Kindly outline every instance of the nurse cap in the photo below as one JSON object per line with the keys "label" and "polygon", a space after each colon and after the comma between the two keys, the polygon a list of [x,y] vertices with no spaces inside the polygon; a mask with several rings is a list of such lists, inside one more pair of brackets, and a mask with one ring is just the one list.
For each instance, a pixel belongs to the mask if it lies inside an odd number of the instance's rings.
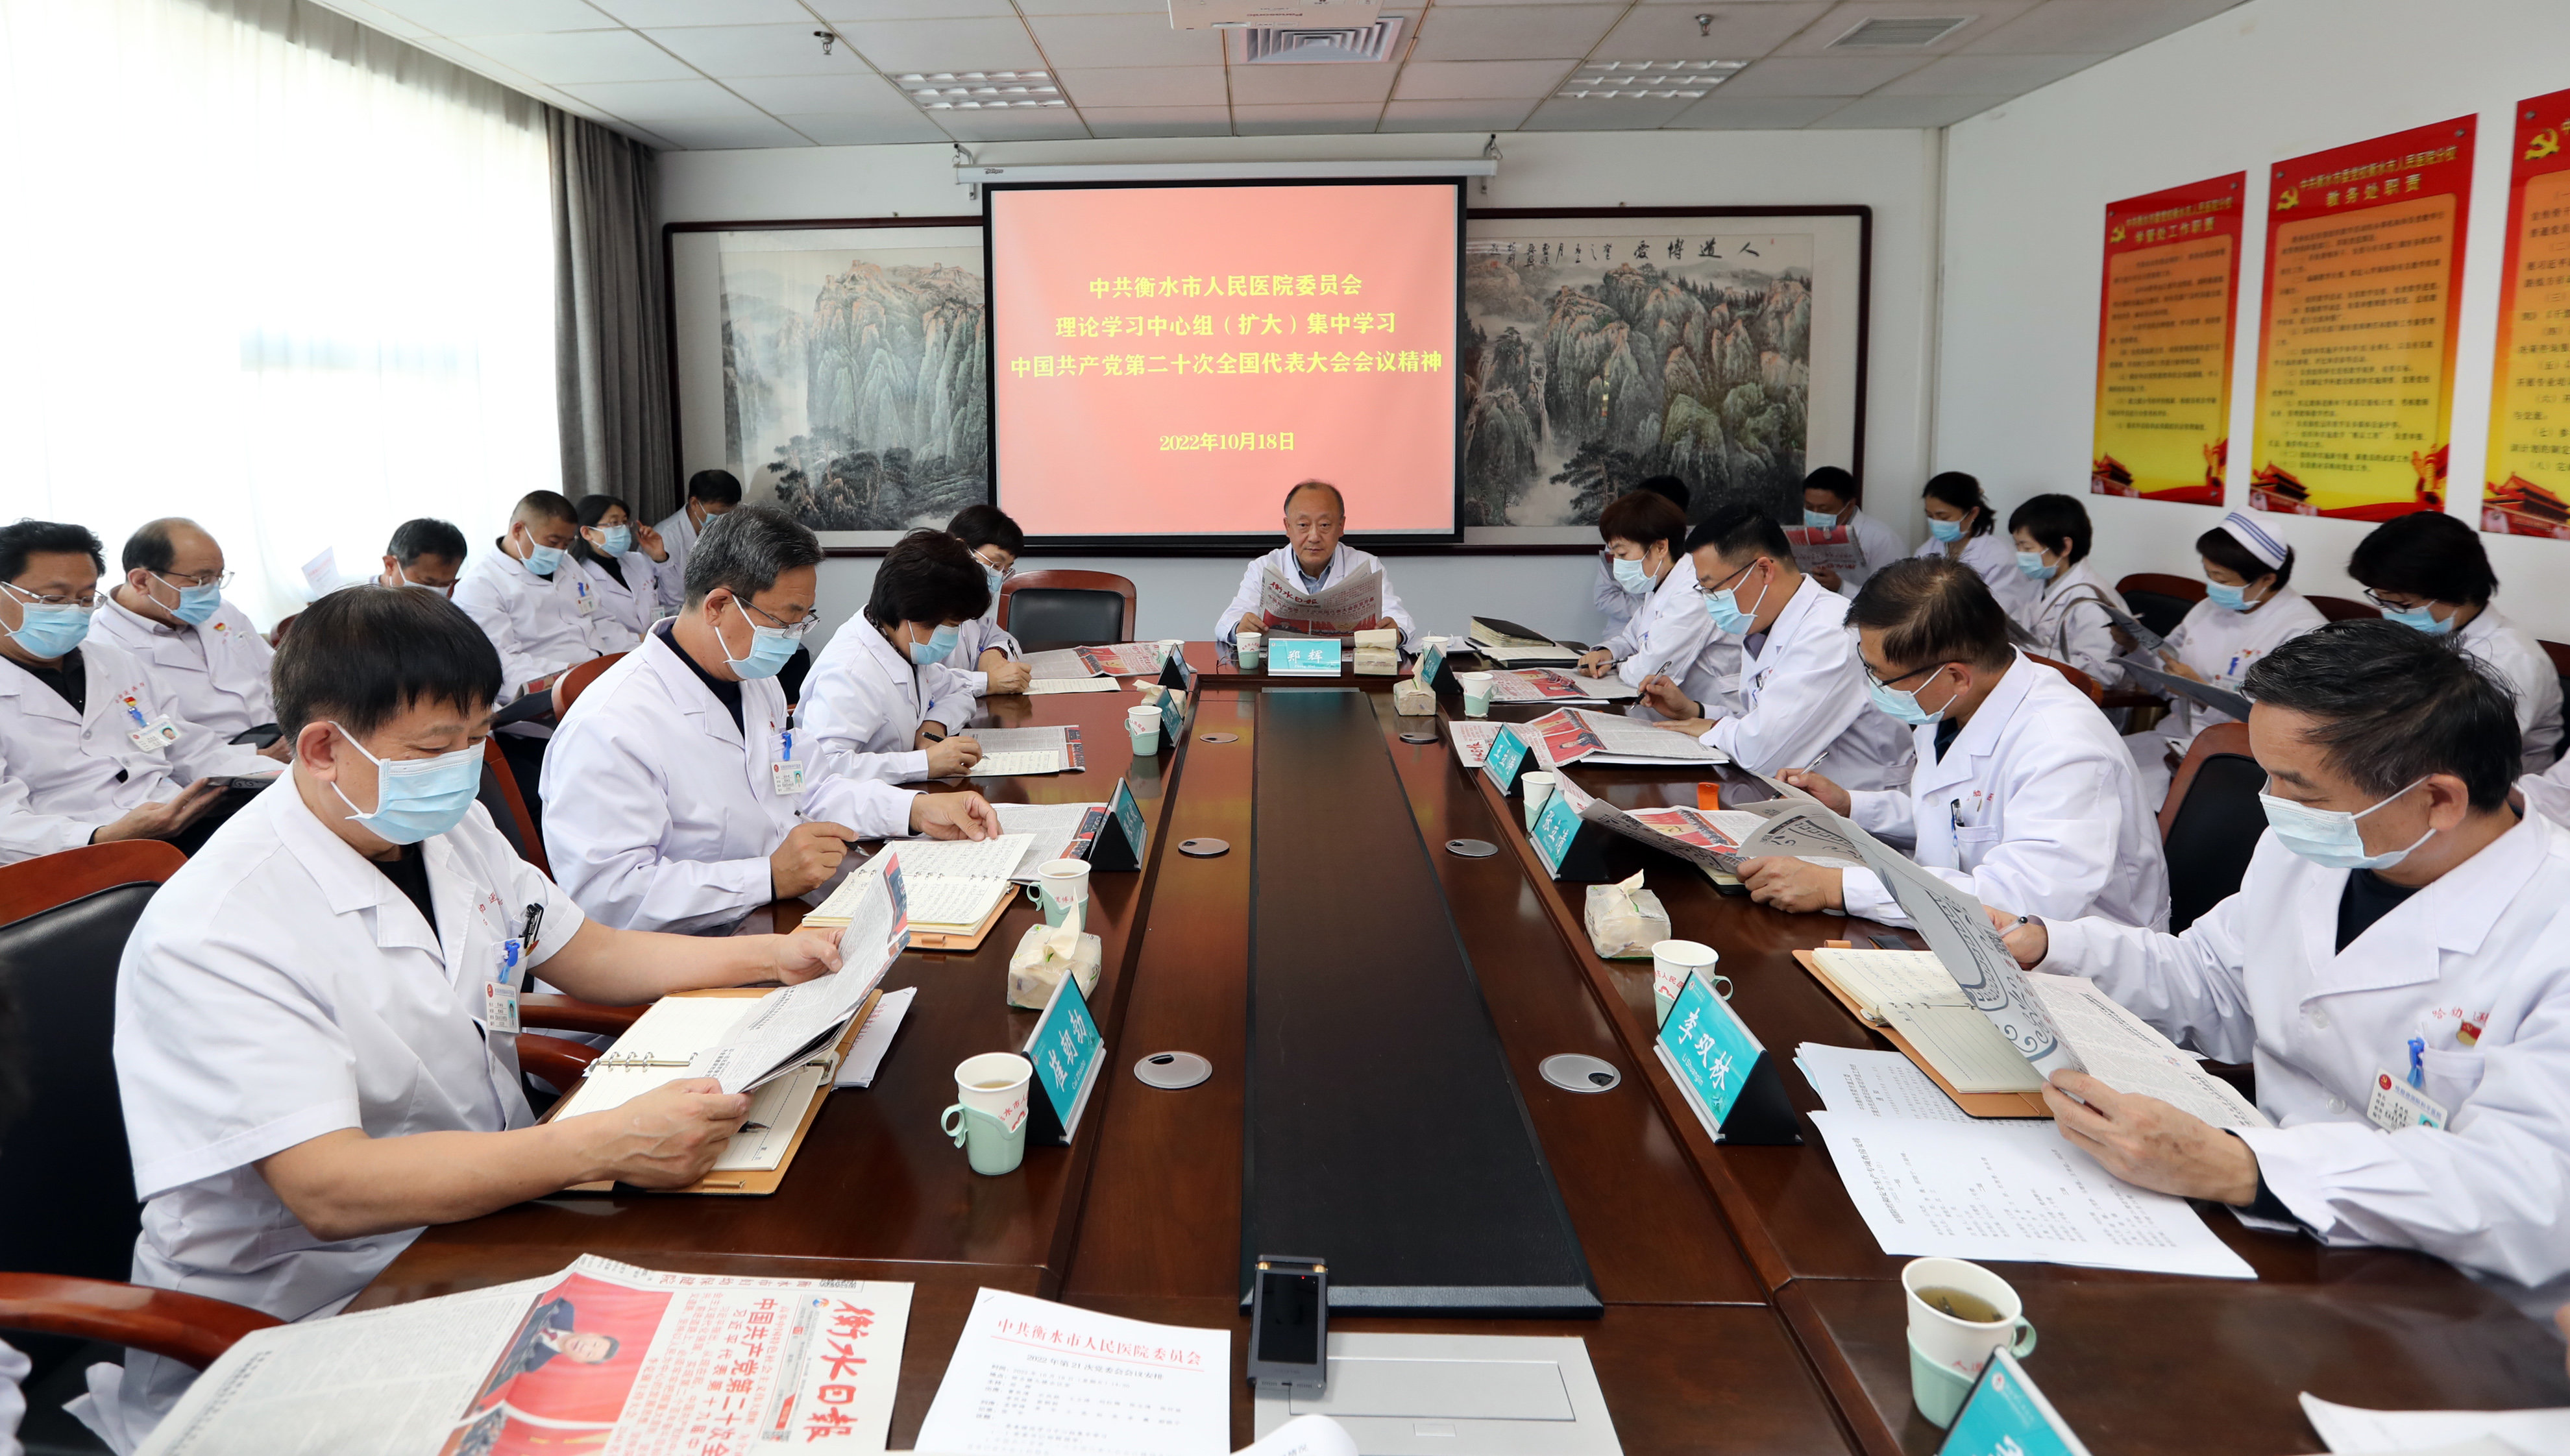
{"label": "nurse cap", "polygon": [[2234,539],[2253,556],[2272,569],[2282,569],[2290,548],[2246,515],[2235,512],[2227,515],[2220,524],[2219,529]]}

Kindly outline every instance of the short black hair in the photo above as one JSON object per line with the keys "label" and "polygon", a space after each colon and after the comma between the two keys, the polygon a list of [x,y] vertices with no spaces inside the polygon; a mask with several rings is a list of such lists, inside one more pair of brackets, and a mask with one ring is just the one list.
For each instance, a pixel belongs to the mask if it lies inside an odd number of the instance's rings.
{"label": "short black hair", "polygon": [[[610,511],[621,508],[627,511],[629,524],[635,519],[631,507],[618,497],[600,492],[583,496],[575,505],[576,519],[582,528],[597,528]],[[594,546],[583,537],[576,537],[571,548],[574,555],[587,561],[605,561],[609,556]]]}
{"label": "short black hair", "polygon": [[362,738],[418,703],[452,703],[474,716],[495,704],[502,687],[502,662],[486,633],[441,593],[367,583],[332,591],[305,608],[279,644],[270,670],[278,723],[290,740],[312,721],[327,720]]}
{"label": "short black hair", "polygon": [[1023,531],[1013,519],[991,504],[981,503],[964,508],[948,523],[947,532],[962,541],[968,548],[977,550],[985,546],[995,546],[1015,556],[1023,551],[1025,539]]}
{"label": "short black hair", "polygon": [[1829,493],[1844,503],[1861,501],[1861,485],[1850,471],[1836,466],[1824,466],[1810,472],[1803,481],[1802,490],[1821,490]]}
{"label": "short black hair", "polygon": [[1994,516],[1977,478],[1965,472],[1949,471],[1932,476],[1923,488],[1923,495],[1960,511],[1979,513],[1966,537],[1977,537],[1991,533],[1995,526]]}
{"label": "short black hair", "polygon": [[138,568],[165,574],[175,563],[174,529],[183,527],[203,533],[203,529],[187,518],[167,517],[145,523],[128,538],[122,549],[121,569],[129,572]]}
{"label": "short black hair", "polygon": [[2022,530],[2043,548],[2057,549],[2065,540],[2070,544],[2063,564],[2074,564],[2088,556],[2093,541],[2093,529],[2087,513],[2077,498],[2056,493],[2034,496],[2015,508],[2007,521],[2011,533]]}
{"label": "short black hair", "polygon": [[1746,554],[1764,554],[1786,565],[1793,562],[1791,545],[1780,526],[1757,507],[1745,502],[1734,502],[1720,508],[1693,529],[1684,543],[1689,552],[1710,546],[1727,560]]}
{"label": "short black hair", "polygon": [[548,521],[565,521],[577,524],[580,520],[578,510],[568,498],[557,492],[546,490],[539,490],[522,497],[513,508],[512,519],[525,518]]}
{"label": "short black hair", "polygon": [[2437,512],[2420,512],[2396,517],[2381,524],[2359,541],[2348,563],[2349,574],[2368,588],[2437,601],[2485,605],[2499,584],[2477,532],[2454,517]]}
{"label": "short black hair", "polygon": [[416,518],[397,526],[385,549],[403,567],[411,566],[424,556],[434,556],[461,564],[468,553],[467,542],[459,529],[447,522],[431,518]]}
{"label": "short black hair", "polygon": [[973,619],[989,609],[992,597],[981,563],[955,536],[923,529],[912,531],[889,549],[877,571],[864,615],[879,627],[917,621],[941,623]]}
{"label": "short black hair", "polygon": [[780,510],[766,506],[744,506],[710,520],[688,555],[685,568],[685,598],[690,607],[700,603],[713,589],[727,588],[744,601],[771,587],[785,570],[818,564],[825,554],[816,535]]}
{"label": "short black hair", "polygon": [[2306,739],[2322,747],[2327,762],[2367,794],[2386,797],[2433,773],[2450,773],[2464,782],[2472,808],[2489,811],[2504,807],[2521,766],[2522,748],[2511,688],[2491,670],[2442,636],[2431,636],[2379,618],[2332,622],[2294,637],[2261,656],[2244,677],[2241,690],[2257,704],[2287,709],[2318,720]]}
{"label": "short black hair", "polygon": [[2195,548],[2201,557],[2238,575],[2244,583],[2252,584],[2271,573],[2275,576],[2274,590],[2281,591],[2290,582],[2297,555],[2295,548],[2288,546],[2282,565],[2272,567],[2255,555],[2236,537],[2218,527],[2197,538]]}
{"label": "short black hair", "polygon": [[1290,511],[1292,500],[1299,494],[1307,490],[1320,490],[1328,492],[1332,496],[1335,508],[1344,522],[1347,514],[1343,495],[1335,485],[1316,479],[1305,479],[1292,487],[1283,501],[1280,509]]}
{"label": "short black hair", "polygon": [[38,553],[80,553],[88,556],[97,572],[106,573],[102,542],[93,532],[75,524],[23,519],[0,529],[0,580],[13,580],[27,569],[29,556]]}
{"label": "short black hair", "polygon": [[1633,489],[1640,492],[1648,492],[1665,498],[1684,512],[1690,508],[1692,493],[1690,487],[1681,478],[1671,475],[1656,475],[1641,480]]}
{"label": "short black hair", "polygon": [[743,498],[742,488],[736,477],[726,470],[710,469],[696,472],[689,479],[686,493],[689,500],[728,507],[737,506]]}
{"label": "short black hair", "polygon": [[1884,651],[1893,666],[1911,669],[1954,660],[1996,670],[2012,659],[2007,616],[1976,570],[1941,555],[1899,559],[1874,572],[1860,589],[1848,611],[1848,625],[1884,631]]}
{"label": "short black hair", "polygon": [[1607,503],[1599,514],[1598,529],[1601,540],[1611,543],[1620,539],[1646,548],[1654,542],[1663,543],[1673,556],[1682,549],[1688,527],[1683,509],[1660,494],[1638,488]]}

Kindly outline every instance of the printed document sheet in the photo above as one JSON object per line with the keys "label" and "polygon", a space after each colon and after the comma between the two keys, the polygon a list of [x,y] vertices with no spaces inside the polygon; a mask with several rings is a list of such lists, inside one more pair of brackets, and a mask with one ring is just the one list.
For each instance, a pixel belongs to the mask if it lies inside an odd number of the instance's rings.
{"label": "printed document sheet", "polygon": [[1082,837],[1090,812],[1103,817],[1104,803],[1089,802],[1066,804],[995,804],[1004,835],[1025,837],[1028,843],[1008,878],[1020,884],[1034,884],[1040,866],[1048,861],[1084,855],[1086,846]]}
{"label": "printed document sheet", "polygon": [[1228,1330],[1169,1326],[1128,1319],[985,1287],[980,1291],[914,1445],[918,1451],[976,1456],[1225,1456],[1229,1449],[1231,1382]]}
{"label": "printed document sheet", "polygon": [[2275,1124],[2230,1084],[2213,1075],[2138,1016],[2112,1000],[2085,977],[2030,973],[2026,980],[2064,1038],[2087,1064],[2085,1069],[2119,1091],[2158,1098],[2219,1128],[2269,1128]]}
{"label": "printed document sheet", "polygon": [[916,986],[883,994],[860,1030],[838,1072],[836,1086],[843,1088],[866,1088],[874,1079],[917,992]]}
{"label": "printed document sheet", "polygon": [[2299,1398],[2307,1418],[2334,1456],[2395,1456],[2399,1453],[2423,1452],[2474,1440],[2494,1440],[2525,1456],[2570,1451],[2570,1408],[2531,1409],[2507,1411],[2467,1410],[2372,1410],[2326,1401],[2305,1392]]}
{"label": "printed document sheet", "polygon": [[1974,1121],[1909,1059],[1898,1052],[1848,1048],[1806,1042],[1797,1048],[1794,1062],[1821,1097],[1829,1111],[1881,1119],[1905,1119],[1969,1124]]}
{"label": "printed document sheet", "polygon": [[1033,677],[1026,691],[1029,695],[1041,695],[1071,693],[1105,693],[1122,691],[1124,686],[1113,677]]}
{"label": "printed document sheet", "polygon": [[985,754],[968,772],[970,777],[991,777],[1058,773],[1076,768],[1068,731],[1060,726],[1025,728],[995,728],[970,730],[968,735],[981,744]]}

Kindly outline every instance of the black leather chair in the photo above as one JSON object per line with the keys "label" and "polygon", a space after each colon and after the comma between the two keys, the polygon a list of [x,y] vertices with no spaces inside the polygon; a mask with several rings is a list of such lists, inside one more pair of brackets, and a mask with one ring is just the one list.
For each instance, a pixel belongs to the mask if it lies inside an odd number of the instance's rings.
{"label": "black leather chair", "polygon": [[2135,618],[2155,632],[2164,636],[2175,630],[2195,604],[2206,598],[2204,583],[2192,577],[2156,572],[2138,572],[2126,576],[2117,583],[2117,590]]}
{"label": "black leather chair", "polygon": [[1112,643],[1132,640],[1137,591],[1129,579],[1113,573],[1067,569],[1019,572],[1003,582],[997,622],[1023,643]]}
{"label": "black leather chair", "polygon": [[2267,822],[2258,798],[2267,776],[2250,755],[2247,726],[2229,722],[2207,728],[2198,735],[2177,772],[2159,816],[2171,890],[2170,931],[2178,933],[2239,889]]}

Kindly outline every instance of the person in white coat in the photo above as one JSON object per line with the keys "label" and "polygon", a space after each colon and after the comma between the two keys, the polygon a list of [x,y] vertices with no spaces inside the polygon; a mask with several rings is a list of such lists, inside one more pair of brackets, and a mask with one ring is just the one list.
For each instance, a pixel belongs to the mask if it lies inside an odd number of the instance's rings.
{"label": "person in white coat", "polygon": [[[2297,554],[2257,521],[2235,512],[2195,542],[2208,587],[2207,599],[2196,604],[2166,638],[2159,665],[2170,673],[2238,692],[2243,677],[2267,652],[2326,623],[2318,608],[2290,586]],[[2128,736],[2126,741],[2143,776],[2145,794],[2155,803],[2165,798],[2175,764],[2203,727],[2236,720],[2219,709],[2171,694],[2171,712],[2155,728]]]}
{"label": "person in white coat", "polygon": [[1860,555],[1863,564],[1845,571],[1822,567],[1809,573],[1829,589],[1852,599],[1874,572],[1910,554],[1912,550],[1900,535],[1861,508],[1861,486],[1852,473],[1840,467],[1822,467],[1811,472],[1804,481],[1802,526],[1814,530],[1846,529]]}
{"label": "person in white coat", "polygon": [[[580,538],[577,509],[559,493],[538,490],[518,501],[507,534],[494,543],[495,549],[473,557],[457,583],[452,600],[489,635],[503,662],[502,707],[523,696],[546,691],[563,670],[603,654],[591,621],[600,609],[599,596],[571,557],[571,546]],[[524,722],[510,726],[543,734],[546,725]]]}
{"label": "person in white coat", "polygon": [[[192,521],[170,518],[147,523],[130,536],[123,548],[124,579],[109,593],[93,623],[93,636],[121,647],[143,663],[145,672],[185,718],[227,740],[251,730],[275,728],[268,679],[271,650],[244,612],[221,597],[230,577],[220,546]],[[279,739],[267,755],[281,760],[284,750]]]}
{"label": "person in white coat", "polygon": [[676,580],[683,582],[685,564],[699,534],[710,521],[741,505],[744,496],[738,479],[725,470],[712,469],[695,472],[688,481],[685,500],[680,509],[657,524],[656,529],[669,554],[668,565]]}
{"label": "person in white coat", "polygon": [[1626,625],[1579,659],[1577,674],[1594,678],[1612,673],[1636,689],[1653,675],[1666,675],[1711,718],[1735,711],[1740,649],[1737,639],[1715,630],[1696,593],[1693,561],[1683,548],[1688,527],[1683,512],[1659,494],[1637,490],[1608,503],[1600,514],[1598,533],[1605,539],[1619,588],[1640,604]]}
{"label": "person in white coat", "polygon": [[775,675],[813,621],[822,547],[811,532],[773,508],[745,507],[710,522],[690,557],[688,590],[680,613],[649,628],[641,644],[586,689],[559,726],[545,756],[543,839],[556,880],[591,918],[624,928],[696,932],[728,926],[762,905],[822,889],[836,878],[851,841],[927,833],[938,838],[986,838],[999,832],[997,815],[977,793],[926,795],[878,781],[815,773],[809,739],[795,734]]}
{"label": "person in white coat", "polygon": [[[2169,883],[2158,828],[2121,739],[2084,691],[2010,645],[2005,614],[1973,571],[1957,562],[1906,558],[1873,575],[1850,608],[1876,709],[1913,728],[1917,760],[1906,790],[1849,792],[1821,773],[1790,770],[1779,777],[1879,837],[1917,845],[1913,857],[1929,872],[1988,903],[2061,918],[2096,914],[2126,924],[2164,929],[2169,917]],[[1788,856],[1745,860],[1741,876],[1755,901],[1789,910],[1837,910],[1894,924],[1911,922],[1888,888],[1871,869],[1831,869]]]}
{"label": "person in white coat", "polygon": [[983,615],[990,595],[981,564],[952,535],[924,530],[911,532],[886,552],[862,612],[839,629],[816,660],[796,709],[796,728],[810,735],[815,773],[902,783],[962,774],[981,758],[981,744],[960,730],[975,713],[975,696],[961,676],[946,665],[965,622]]}
{"label": "person in white coat", "polygon": [[1850,603],[1798,569],[1783,529],[1752,505],[1735,502],[1696,527],[1687,540],[1704,608],[1716,628],[1744,642],[1736,712],[1714,720],[1666,674],[1649,677],[1642,686],[1644,702],[1667,719],[1664,728],[1689,734],[1755,772],[1777,775],[1791,768],[1812,768],[1824,753],[1832,755],[1831,775],[1851,788],[1886,789],[1907,780],[1911,747],[1902,727],[1870,705],[1863,661],[1845,619]]}
{"label": "person in white coat", "polygon": [[78,525],[25,520],[0,529],[0,865],[121,839],[163,839],[191,854],[251,796],[215,781],[225,776],[255,777],[277,773],[277,763],[191,722],[135,656],[91,632],[104,560],[96,536]]}
{"label": "person in white coat", "polygon": [[581,530],[570,547],[572,565],[583,573],[598,604],[590,619],[591,636],[602,654],[632,650],[655,621],[677,610],[684,590],[680,568],[655,529],[637,524],[625,504],[613,496],[592,494],[575,503]]}
{"label": "person in white coat", "polygon": [[416,518],[399,525],[389,540],[376,583],[387,586],[413,586],[436,591],[451,599],[467,557],[467,544],[461,532],[448,522],[432,518]]}
{"label": "person in white coat", "polygon": [[[515,996],[531,971],[587,1001],[636,1005],[681,989],[812,979],[839,964],[834,933],[695,938],[621,930],[588,919],[568,895],[512,852],[475,799],[487,724],[502,677],[497,652],[467,618],[436,595],[364,585],[315,601],[280,646],[275,675],[280,720],[296,742],[292,768],[157,894],[128,940],[117,976],[114,1054],[137,1191],[145,1203],[133,1281],[226,1299],[290,1320],[334,1314],[428,1226],[473,1218],[581,1183],[608,1179],[642,1187],[680,1187],[705,1173],[751,1103],[707,1078],[668,1083],[612,1111],[536,1125],[519,1077]],[[148,1431],[195,1377],[193,1369],[138,1353],[130,1356],[115,1400],[128,1431]]]}
{"label": "person in white coat", "polygon": [[1975,570],[2002,606],[2015,616],[2036,598],[2035,585],[2017,570],[2012,547],[1995,535],[1996,516],[1976,478],[1963,472],[1944,472],[1930,478],[1923,489],[1923,505],[1930,537],[1913,554],[1957,560]]}
{"label": "person in white coat", "polygon": [[1310,479],[1293,486],[1283,504],[1283,525],[1289,544],[1249,561],[1233,598],[1215,625],[1216,638],[1227,645],[1235,642],[1239,630],[1266,631],[1261,609],[1263,575],[1272,568],[1290,585],[1308,593],[1318,592],[1371,568],[1382,572],[1380,621],[1398,628],[1405,648],[1417,639],[1417,628],[1378,557],[1342,543],[1347,517],[1343,495],[1330,483]]}
{"label": "person in white coat", "polygon": [[2255,1061],[2258,1105],[2278,1126],[2232,1132],[2077,1072],[2055,1072],[2044,1094],[2062,1135],[2132,1184],[2300,1225],[2329,1244],[2410,1247],[2496,1280],[2522,1305],[2560,1301],[2533,1288],[2570,1276],[2570,832],[2539,816],[2517,818],[2506,804],[2518,737],[2506,690],[2480,663],[2388,622],[2336,622],[2279,646],[2247,674],[2252,752],[2269,776],[2264,834],[2240,890],[2177,936],[2092,918],[2015,923],[2014,907],[1990,907],[2011,950],[2031,969],[2081,974],[2170,1037],[2220,1061]]}
{"label": "person in white coat", "polygon": [[980,616],[959,625],[958,642],[945,663],[964,679],[976,696],[1025,692],[1032,676],[1019,641],[996,622],[1002,584],[1014,573],[1017,559],[1024,547],[1024,532],[1013,519],[986,502],[967,507],[950,520],[946,531],[963,543],[982,568],[994,604]]}
{"label": "person in white coat", "polygon": [[2450,641],[2491,668],[2513,691],[2522,744],[2522,773],[2545,774],[2562,754],[2563,707],[2558,670],[2537,640],[2506,617],[2490,602],[2499,584],[2477,531],[2456,518],[2429,511],[2397,517],[2378,526],[2357,544],[2347,568],[2386,619]]}
{"label": "person in white coat", "polygon": [[[1618,558],[1611,548],[1600,548],[1597,575],[1592,583],[1592,601],[1604,619],[1606,635],[1610,637],[1622,631],[1634,616],[1640,602],[1617,575],[1614,563]],[[1680,477],[1662,475],[1646,478],[1634,486],[1633,490],[1662,496],[1678,508],[1683,518],[1692,498],[1692,491]]]}
{"label": "person in white coat", "polygon": [[2029,499],[2013,510],[2008,522],[2018,572],[2036,588],[2037,596],[2014,613],[2014,619],[2032,641],[2032,651],[2080,669],[2104,688],[2116,687],[2122,677],[2112,611],[2131,614],[2121,595],[2098,575],[2088,559],[2094,534],[2085,508],[2072,496],[2046,493]]}

